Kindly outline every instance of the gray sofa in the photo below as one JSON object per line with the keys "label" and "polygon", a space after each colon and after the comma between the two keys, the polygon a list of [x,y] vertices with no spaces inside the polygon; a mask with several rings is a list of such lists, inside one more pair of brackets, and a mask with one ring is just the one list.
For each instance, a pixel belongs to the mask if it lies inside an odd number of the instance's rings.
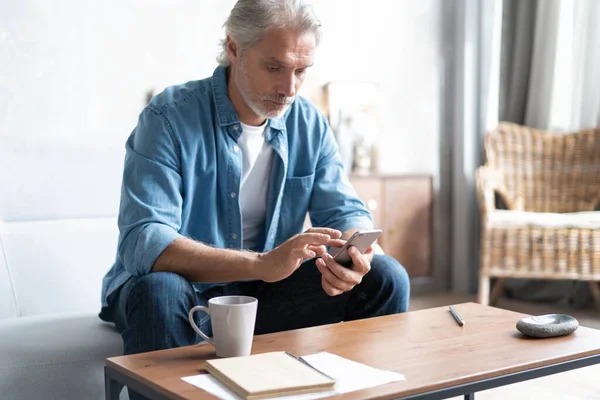
{"label": "gray sofa", "polygon": [[[116,329],[98,318],[100,282],[114,252],[116,223],[112,218],[91,219],[42,222],[13,222],[0,225],[0,372],[0,400],[49,399],[104,399],[103,367],[105,358],[122,354],[122,340]],[[61,253],[56,249],[71,249]]]}
{"label": "gray sofa", "polygon": [[[122,354],[122,340],[115,327],[99,319],[101,279],[114,260],[118,235],[116,218],[123,157],[123,144],[113,147],[60,142],[55,145],[50,141],[12,144],[4,139],[0,150],[0,400],[55,399],[104,399],[103,367],[105,358]],[[120,398],[128,398],[125,389]]]}

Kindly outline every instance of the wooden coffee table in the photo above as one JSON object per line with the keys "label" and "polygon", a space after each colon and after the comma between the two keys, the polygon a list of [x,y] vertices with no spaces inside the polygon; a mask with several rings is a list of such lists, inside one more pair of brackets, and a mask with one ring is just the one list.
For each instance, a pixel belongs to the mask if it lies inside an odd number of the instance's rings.
{"label": "wooden coffee table", "polygon": [[[465,303],[454,306],[467,323],[462,327],[458,326],[446,307],[428,309],[390,316],[256,336],[253,343],[253,353],[284,350],[303,355],[325,351],[378,368],[404,373],[407,380],[335,396],[338,399],[438,399],[462,395],[471,400],[475,392],[600,363],[600,331],[582,327],[569,336],[547,339],[532,339],[522,336],[515,328],[516,322],[526,315],[473,303]],[[204,373],[202,361],[216,357],[213,347],[207,345],[192,346],[107,359],[105,370],[106,399],[117,399],[123,384],[152,399],[210,399],[214,396],[181,380],[182,377]]]}

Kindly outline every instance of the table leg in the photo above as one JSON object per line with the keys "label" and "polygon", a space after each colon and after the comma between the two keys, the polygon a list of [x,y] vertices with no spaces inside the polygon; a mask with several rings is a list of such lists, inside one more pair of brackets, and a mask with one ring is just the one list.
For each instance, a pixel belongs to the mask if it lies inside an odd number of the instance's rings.
{"label": "table leg", "polygon": [[469,393],[464,395],[464,400],[475,400],[475,393]]}
{"label": "table leg", "polygon": [[120,393],[123,387],[124,386],[109,376],[105,366],[105,396],[106,400],[119,400]]}

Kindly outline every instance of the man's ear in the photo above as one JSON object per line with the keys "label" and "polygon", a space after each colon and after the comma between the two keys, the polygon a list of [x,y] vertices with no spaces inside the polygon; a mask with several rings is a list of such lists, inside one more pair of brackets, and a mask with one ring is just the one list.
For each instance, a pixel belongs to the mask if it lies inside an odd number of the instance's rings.
{"label": "man's ear", "polygon": [[231,39],[229,35],[227,35],[226,40],[226,49],[229,60],[233,65],[239,56],[239,50],[237,44]]}

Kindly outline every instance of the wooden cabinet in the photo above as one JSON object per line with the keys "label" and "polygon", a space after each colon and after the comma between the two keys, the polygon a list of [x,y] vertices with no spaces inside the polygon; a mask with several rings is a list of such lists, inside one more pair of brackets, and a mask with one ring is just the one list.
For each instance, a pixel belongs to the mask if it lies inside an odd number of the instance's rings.
{"label": "wooden cabinet", "polygon": [[383,175],[371,176],[351,175],[350,180],[358,195],[366,204],[373,216],[375,227],[383,229],[383,234],[379,242],[385,253],[397,259],[407,270],[411,277],[424,277],[432,275],[432,250],[433,226],[432,222],[433,202],[432,177],[427,175]]}

